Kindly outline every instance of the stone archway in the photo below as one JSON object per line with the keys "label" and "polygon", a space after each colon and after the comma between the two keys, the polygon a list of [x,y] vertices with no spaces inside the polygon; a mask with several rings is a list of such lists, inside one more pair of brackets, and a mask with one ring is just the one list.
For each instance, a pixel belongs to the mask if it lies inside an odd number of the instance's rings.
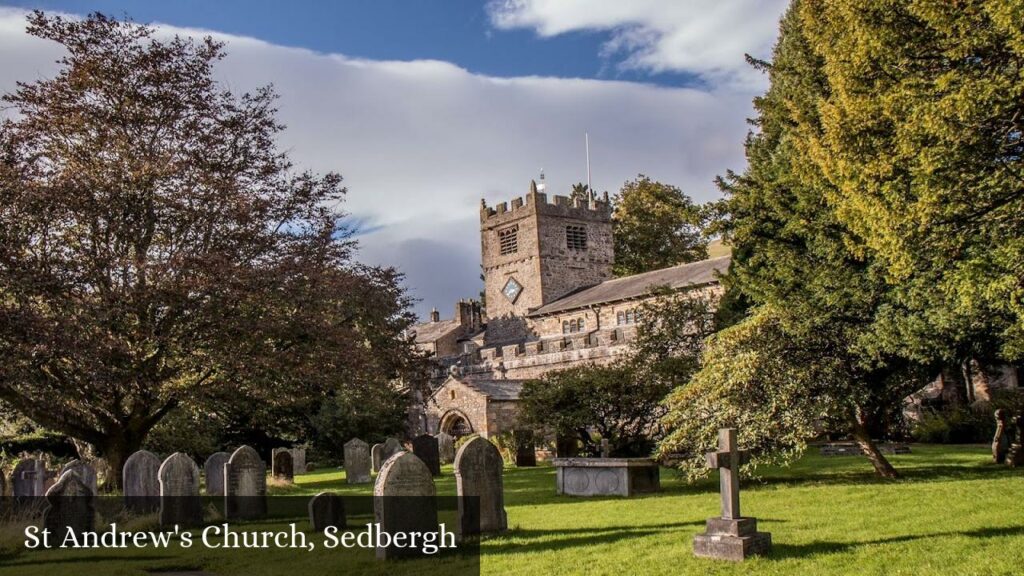
{"label": "stone archway", "polygon": [[455,410],[449,410],[442,418],[440,422],[440,431],[447,433],[457,440],[459,438],[474,433],[473,427],[471,421],[461,411]]}

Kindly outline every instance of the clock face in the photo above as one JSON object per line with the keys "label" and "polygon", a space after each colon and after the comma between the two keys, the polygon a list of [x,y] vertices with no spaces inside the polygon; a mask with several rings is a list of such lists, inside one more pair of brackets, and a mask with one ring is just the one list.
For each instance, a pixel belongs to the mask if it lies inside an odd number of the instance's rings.
{"label": "clock face", "polygon": [[510,302],[514,303],[522,291],[523,288],[514,278],[510,278],[502,290],[503,294]]}

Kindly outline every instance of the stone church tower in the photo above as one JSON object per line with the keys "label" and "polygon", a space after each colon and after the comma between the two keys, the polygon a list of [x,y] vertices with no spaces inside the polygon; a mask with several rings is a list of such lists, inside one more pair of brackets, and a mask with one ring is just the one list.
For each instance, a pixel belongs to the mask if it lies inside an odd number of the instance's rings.
{"label": "stone church tower", "polygon": [[607,199],[572,200],[565,196],[554,196],[549,204],[546,194],[539,192],[536,182],[532,182],[527,196],[488,208],[482,200],[480,210],[482,254],[485,288],[487,326],[486,345],[537,339],[529,329],[525,319],[529,312],[575,291],[598,284],[611,278],[614,255],[610,204]]}

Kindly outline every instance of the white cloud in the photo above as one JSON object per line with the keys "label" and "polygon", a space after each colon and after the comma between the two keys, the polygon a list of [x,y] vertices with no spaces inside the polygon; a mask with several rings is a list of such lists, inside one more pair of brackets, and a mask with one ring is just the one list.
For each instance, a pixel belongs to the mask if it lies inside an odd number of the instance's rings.
{"label": "white cloud", "polygon": [[[572,183],[585,180],[584,131],[589,131],[595,188],[614,191],[639,172],[679,186],[700,202],[717,197],[713,176],[744,165],[742,145],[752,94],[741,91],[699,91],[621,82],[534,77],[498,78],[476,75],[449,63],[434,61],[392,62],[371,61],[278,46],[250,38],[214,34],[227,42],[228,56],[215,69],[219,79],[238,92],[273,83],[280,96],[280,118],[288,127],[279,141],[301,168],[341,172],[350,191],[346,209],[378,230],[361,237],[361,257],[368,262],[394,265],[405,271],[414,294],[423,299],[419,312],[435,307],[447,312],[457,298],[475,296],[479,290],[478,208],[482,196],[491,204],[526,193],[529,182],[544,167],[551,193],[567,193]],[[59,47],[24,34],[24,11],[0,9],[0,93],[12,90],[16,80],[33,80],[54,74]],[[204,32],[164,27],[165,32],[198,35]]]}
{"label": "white cloud", "polygon": [[604,56],[611,58],[621,56],[620,66],[656,72],[687,72],[697,74],[716,84],[730,84],[746,88],[762,87],[763,79],[745,63],[744,53],[766,58],[777,35],[778,21],[789,0],[494,0],[488,6],[492,23],[500,29],[529,28],[545,38],[575,31],[611,31],[612,37],[604,46]]}

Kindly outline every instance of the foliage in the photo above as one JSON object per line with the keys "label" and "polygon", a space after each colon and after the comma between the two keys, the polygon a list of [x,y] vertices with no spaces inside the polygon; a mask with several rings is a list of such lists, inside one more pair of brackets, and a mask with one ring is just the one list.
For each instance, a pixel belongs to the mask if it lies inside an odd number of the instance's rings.
{"label": "foliage", "polygon": [[716,294],[698,291],[679,292],[664,288],[656,288],[651,291],[652,298],[639,306],[637,313],[639,319],[636,336],[630,343],[630,351],[624,364],[633,372],[632,379],[640,381],[657,381],[660,387],[670,390],[687,383],[698,368],[705,339],[716,331],[716,311],[719,300]]}
{"label": "foliage", "polygon": [[65,435],[47,431],[39,431],[29,434],[5,437],[0,437],[0,454],[15,455],[26,453],[45,453],[58,458],[74,459],[77,455],[75,446],[69,441]]}
{"label": "foliage", "polygon": [[400,390],[386,384],[378,387],[355,387],[338,389],[320,403],[319,408],[310,418],[312,439],[319,451],[341,461],[344,456],[344,444],[353,438],[363,438],[372,444],[392,436],[399,436],[405,422],[408,403],[406,395]]}
{"label": "foliage", "polygon": [[977,443],[988,443],[992,441],[995,431],[994,412],[999,409],[1007,409],[1012,415],[1020,414],[1024,409],[1024,395],[1013,389],[1012,391],[999,391],[993,395],[991,401],[978,404],[972,407],[955,404],[945,406],[939,410],[927,410],[912,427],[911,434],[915,441],[920,442],[948,444]]}
{"label": "foliage", "polygon": [[226,423],[218,419],[213,415],[190,405],[184,405],[174,410],[159,422],[151,431],[143,444],[144,448],[158,455],[167,456],[176,452],[183,452],[200,462],[215,452],[230,448],[225,436]]}
{"label": "foliage", "polygon": [[[543,379],[525,381],[521,394],[520,415],[523,424],[539,430],[547,430],[557,435],[576,436],[582,441],[585,451],[594,454],[601,452],[598,438],[608,438],[613,455],[647,456],[653,445],[652,434],[658,419],[663,412],[660,402],[669,389],[664,382],[652,379],[639,379],[636,372],[623,365],[609,366],[580,366],[546,374]],[[591,433],[591,429],[597,432],[596,438]]]}
{"label": "foliage", "polygon": [[678,188],[652,180],[640,174],[635,180],[626,182],[612,200],[614,208],[613,217],[615,261],[613,272],[617,276],[625,276],[699,260],[707,258],[707,243],[701,234],[703,215],[700,207]]}
{"label": "foliage", "polygon": [[515,464],[516,452],[516,442],[512,432],[506,432],[499,434],[490,436],[488,439],[498,450],[506,466],[511,466]]}
{"label": "foliage", "polygon": [[161,420],[183,402],[205,407],[229,421],[238,416],[256,423],[275,421],[278,413],[294,414],[334,388],[374,385],[400,377],[411,351],[393,341],[413,319],[396,272],[354,265],[347,231],[340,226],[341,176],[297,172],[273,142],[282,127],[276,120],[270,88],[237,97],[212,80],[212,67],[225,53],[215,40],[159,39],[151,28],[98,15],[73,21],[36,12],[29,17],[29,34],[61,44],[67,51],[55,78],[21,84],[3,99],[15,112],[0,127],[0,349],[0,398],[32,420],[95,446],[115,470]]}

